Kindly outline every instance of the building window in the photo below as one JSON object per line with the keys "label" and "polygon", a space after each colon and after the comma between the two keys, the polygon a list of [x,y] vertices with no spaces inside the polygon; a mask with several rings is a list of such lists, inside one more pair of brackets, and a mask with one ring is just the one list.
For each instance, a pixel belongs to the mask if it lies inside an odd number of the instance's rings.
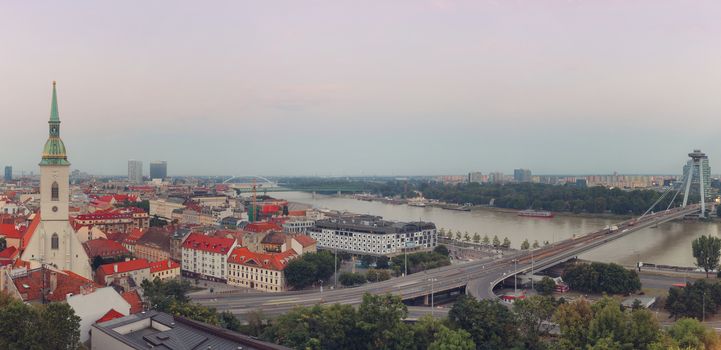
{"label": "building window", "polygon": [[59,237],[57,233],[54,233],[51,238],[51,249],[56,250],[60,249],[59,248]]}
{"label": "building window", "polygon": [[59,187],[57,182],[53,182],[53,183],[51,186],[51,200],[54,201],[58,201],[59,199]]}

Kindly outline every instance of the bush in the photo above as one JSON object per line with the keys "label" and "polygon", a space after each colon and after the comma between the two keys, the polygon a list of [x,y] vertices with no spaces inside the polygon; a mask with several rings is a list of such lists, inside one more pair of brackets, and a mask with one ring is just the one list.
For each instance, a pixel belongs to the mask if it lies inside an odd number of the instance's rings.
{"label": "bush", "polygon": [[444,245],[437,245],[433,250],[434,253],[437,253],[445,256],[449,256],[449,252],[448,248]]}
{"label": "bush", "polygon": [[387,270],[370,269],[366,274],[366,278],[368,282],[377,282],[384,281],[390,279],[390,272]]}
{"label": "bush", "polygon": [[363,274],[359,273],[345,272],[339,276],[339,280],[343,286],[351,286],[360,285],[366,283],[366,278]]}
{"label": "bush", "polygon": [[[418,252],[418,253],[407,254],[408,268],[408,272],[409,274],[429,269],[450,265],[450,261],[449,257],[435,252]],[[404,255],[399,255],[392,258],[392,261],[395,266],[400,266],[400,271],[403,272],[406,258]]]}

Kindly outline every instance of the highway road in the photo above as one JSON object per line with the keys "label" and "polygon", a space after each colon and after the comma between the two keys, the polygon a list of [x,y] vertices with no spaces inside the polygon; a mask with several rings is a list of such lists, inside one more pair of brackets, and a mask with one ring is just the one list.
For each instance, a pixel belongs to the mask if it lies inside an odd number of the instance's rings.
{"label": "highway road", "polygon": [[614,232],[604,229],[542,247],[531,252],[527,251],[517,252],[491,262],[470,262],[433,269],[382,282],[371,283],[356,287],[331,290],[325,288],[322,293],[317,290],[279,293],[246,293],[216,294],[202,293],[191,296],[195,302],[240,316],[251,311],[260,310],[267,316],[273,316],[285,313],[297,306],[309,306],[317,304],[336,303],[356,305],[360,304],[365,293],[378,294],[391,293],[400,296],[404,299],[411,299],[431,294],[431,287],[435,293],[451,290],[466,286],[466,292],[480,299],[496,298],[492,288],[505,279],[518,273],[546,268],[570,259],[613,240],[618,239],[641,229],[679,218],[698,211],[699,205],[690,205],[685,208],[677,208],[618,223],[618,229]]}

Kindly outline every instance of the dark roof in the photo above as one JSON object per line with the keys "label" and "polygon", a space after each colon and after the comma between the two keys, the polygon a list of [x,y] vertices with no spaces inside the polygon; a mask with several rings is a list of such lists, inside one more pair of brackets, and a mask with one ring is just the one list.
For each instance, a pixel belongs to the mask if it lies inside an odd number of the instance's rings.
{"label": "dark roof", "polygon": [[285,243],[286,241],[286,235],[282,233],[278,232],[270,232],[262,239],[261,243],[264,244],[276,244],[281,245]]}
{"label": "dark roof", "polygon": [[434,229],[436,228],[435,224],[430,222],[397,222],[381,220],[376,217],[365,217],[345,218],[336,218],[316,221],[315,226],[309,230],[318,229],[347,230],[347,231],[369,233],[379,234],[408,233],[417,232],[421,230]]}
{"label": "dark roof", "polygon": [[170,251],[170,233],[163,229],[155,227],[151,227],[144,235],[137,240],[136,245],[143,245],[166,251]]}
{"label": "dark roof", "polygon": [[[245,335],[199,322],[190,320],[180,317],[174,317],[168,314],[155,311],[149,311],[124,317],[93,325],[96,331],[103,332],[134,349],[158,349],[179,350],[194,349],[235,350],[241,348],[248,350],[289,350],[289,348],[274,344],[260,341]],[[125,334],[117,333],[114,329],[144,320],[150,318],[154,322],[170,328],[162,331],[151,327],[140,328]]]}

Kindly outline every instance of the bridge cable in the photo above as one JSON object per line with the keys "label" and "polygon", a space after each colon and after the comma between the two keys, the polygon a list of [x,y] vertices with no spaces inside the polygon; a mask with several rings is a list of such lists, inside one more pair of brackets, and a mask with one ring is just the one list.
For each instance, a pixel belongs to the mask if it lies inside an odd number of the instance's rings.
{"label": "bridge cable", "polygon": [[644,217],[668,194],[672,188],[671,187],[664,191],[664,192],[649,208],[644,214],[639,217],[639,219]]}
{"label": "bridge cable", "polygon": [[[666,210],[669,210],[673,204],[676,198],[680,192],[682,187],[683,186],[679,185],[677,190],[670,202]],[[685,176],[683,181],[680,183],[685,183]]]}

